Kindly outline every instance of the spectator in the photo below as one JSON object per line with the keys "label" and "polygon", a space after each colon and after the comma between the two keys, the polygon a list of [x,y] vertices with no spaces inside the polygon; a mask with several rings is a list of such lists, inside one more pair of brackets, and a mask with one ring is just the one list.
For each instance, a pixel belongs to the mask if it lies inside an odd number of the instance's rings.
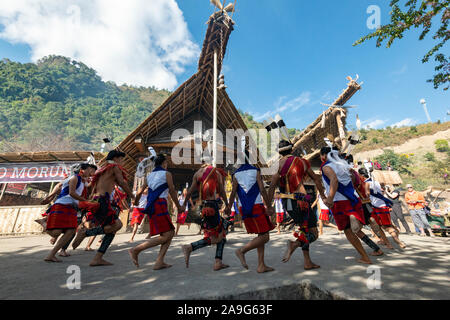
{"label": "spectator", "polygon": [[402,206],[400,200],[400,190],[396,189],[392,186],[387,185],[385,189],[386,196],[391,200],[393,204],[391,214],[391,219],[397,228],[400,230],[400,226],[399,221],[400,221],[408,234],[412,233],[411,232],[410,228],[404,217]]}
{"label": "spectator", "polygon": [[393,169],[390,164],[390,162],[388,162],[387,165],[386,170],[389,171],[393,171]]}
{"label": "spectator", "polygon": [[411,217],[415,225],[420,231],[420,236],[426,236],[424,229],[427,229],[432,237],[435,235],[432,232],[431,227],[428,222],[424,209],[425,205],[425,201],[424,197],[421,193],[414,190],[411,184],[409,184],[405,187],[407,187],[408,191],[405,195],[405,199],[409,209]]}

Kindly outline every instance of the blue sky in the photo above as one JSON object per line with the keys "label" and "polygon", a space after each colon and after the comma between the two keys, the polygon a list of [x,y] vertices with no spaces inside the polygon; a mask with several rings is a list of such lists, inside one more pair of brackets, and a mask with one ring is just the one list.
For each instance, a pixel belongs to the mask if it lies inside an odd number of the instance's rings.
{"label": "blue sky", "polygon": [[[288,127],[303,128],[319,116],[324,109],[319,102],[331,103],[347,85],[346,76],[359,75],[360,81],[364,81],[363,88],[348,103],[359,107],[351,111],[348,121],[349,127],[354,126],[356,112],[364,123],[376,127],[384,127],[403,121],[407,123],[426,123],[425,114],[419,100],[425,97],[432,121],[446,121],[446,111],[450,109],[450,93],[433,87],[427,80],[434,74],[434,61],[422,65],[421,58],[434,44],[430,34],[424,41],[418,41],[419,31],[413,31],[388,49],[384,47],[376,48],[374,39],[357,47],[352,46],[353,42],[371,31],[365,26],[369,15],[366,11],[369,5],[380,5],[382,25],[389,22],[389,1],[363,0],[322,1],[288,0],[238,0],[234,19],[236,24],[228,45],[224,71],[228,93],[237,107],[254,115],[259,121],[275,110],[279,110]],[[176,0],[190,36],[190,40],[197,46],[196,55],[202,45],[206,29],[206,22],[213,9],[208,0]],[[12,39],[0,39],[0,56],[23,62],[34,59],[30,45],[25,43],[12,44]],[[196,57],[186,58],[182,71],[176,72],[176,84],[180,84],[196,72],[197,62]],[[448,53],[448,44],[442,51]]]}

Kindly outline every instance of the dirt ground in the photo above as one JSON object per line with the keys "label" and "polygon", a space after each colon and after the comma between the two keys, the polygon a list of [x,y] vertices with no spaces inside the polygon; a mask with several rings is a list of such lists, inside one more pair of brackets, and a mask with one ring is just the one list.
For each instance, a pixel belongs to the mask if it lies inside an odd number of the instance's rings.
{"label": "dirt ground", "polygon": [[[263,274],[256,273],[257,253],[253,251],[246,254],[250,270],[244,270],[233,252],[253,237],[239,230],[228,235],[228,241],[224,253],[224,261],[230,268],[217,272],[212,271],[216,247],[209,247],[193,252],[189,270],[185,267],[181,245],[200,239],[195,225],[189,231],[183,226],[180,232],[181,236],[174,238],[167,254],[167,263],[174,264],[171,268],[160,271],[151,270],[159,249],[155,248],[142,253],[140,257],[141,268],[137,269],[131,262],[127,251],[131,246],[142,242],[145,235],[137,235],[135,244],[128,243],[130,234],[118,234],[105,258],[114,263],[114,266],[93,268],[88,266],[95,252],[83,251],[85,241],[77,251],[70,251],[72,257],[64,258],[64,263],[47,263],[42,261],[51,247],[48,236],[0,237],[0,299],[178,299],[215,299],[222,296],[237,297],[261,290],[282,289],[306,283],[310,283],[326,292],[330,292],[342,298],[359,299],[450,299],[450,254],[448,238],[424,238],[414,235],[400,235],[409,247],[404,251],[397,247],[393,250],[385,250],[385,256],[373,258],[375,269],[356,263],[356,252],[342,235],[330,228],[325,229],[326,233],[311,246],[311,255],[315,263],[321,265],[320,269],[305,271],[303,267],[303,257],[299,249],[288,263],[281,263],[287,239],[292,239],[291,233],[271,234],[271,240],[266,247],[266,263],[275,268],[274,272]],[[76,288],[70,278],[78,267],[80,271],[80,289]],[[380,289],[374,288],[375,281],[370,278],[378,272],[380,276]]]}

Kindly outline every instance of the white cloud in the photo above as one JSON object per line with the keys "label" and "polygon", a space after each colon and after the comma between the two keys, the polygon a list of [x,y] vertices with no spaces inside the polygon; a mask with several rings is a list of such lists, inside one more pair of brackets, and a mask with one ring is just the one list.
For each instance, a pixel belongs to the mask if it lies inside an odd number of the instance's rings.
{"label": "white cloud", "polygon": [[399,127],[408,126],[412,126],[418,123],[417,122],[417,121],[413,119],[409,118],[407,118],[393,124],[392,127]]}
{"label": "white cloud", "polygon": [[199,53],[198,45],[193,42],[182,13],[175,0],[32,0],[0,0],[0,24],[4,27],[0,37],[13,43],[27,43],[31,48],[33,62],[49,54],[64,55],[80,61],[97,70],[104,79],[121,83],[172,89],[177,85],[176,75],[184,71],[186,65],[195,61]]}
{"label": "white cloud", "polygon": [[405,74],[408,70],[408,66],[407,65],[403,65],[402,68],[401,68],[397,70],[392,71],[390,74],[392,76],[397,76]]}
{"label": "white cloud", "polygon": [[254,120],[259,121],[264,120],[270,116],[274,116],[279,113],[282,113],[286,111],[295,111],[311,102],[311,92],[307,91],[301,93],[298,97],[287,101],[285,101],[287,97],[283,96],[278,98],[274,105],[275,109],[268,111],[262,115],[256,114]]}
{"label": "white cloud", "polygon": [[381,128],[385,123],[386,125],[387,120],[375,119],[377,120],[372,120],[364,121],[362,122],[362,126],[367,129],[368,128],[372,129],[376,129]]}

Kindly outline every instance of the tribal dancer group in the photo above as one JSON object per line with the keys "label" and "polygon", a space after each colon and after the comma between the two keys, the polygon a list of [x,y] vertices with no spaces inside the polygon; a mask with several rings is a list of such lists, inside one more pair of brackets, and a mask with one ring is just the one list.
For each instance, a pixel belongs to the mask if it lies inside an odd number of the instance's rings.
{"label": "tribal dancer group", "polygon": [[[223,263],[223,255],[227,241],[228,226],[232,225],[238,210],[242,217],[247,233],[256,235],[253,239],[235,251],[235,255],[244,269],[249,269],[245,255],[256,248],[258,258],[257,273],[273,272],[273,267],[267,266],[264,258],[265,246],[270,241],[270,232],[276,228],[270,217],[277,215],[278,232],[281,220],[278,206],[282,206],[298,229],[294,232],[292,240],[288,240],[282,262],[288,262],[297,248],[302,250],[305,270],[321,268],[310,257],[311,246],[319,237],[317,216],[312,209],[313,197],[306,192],[305,185],[306,179],[311,179],[317,188],[322,217],[333,214],[337,230],[343,233],[359,255],[358,262],[365,264],[372,264],[370,257],[384,255],[378,243],[392,249],[392,244],[386,236],[385,230],[403,250],[406,246],[400,239],[396,228],[392,226],[390,215],[391,202],[383,196],[378,182],[372,180],[365,168],[356,171],[352,168],[353,158],[342,154],[336,148],[324,147],[320,152],[322,162],[321,177],[314,172],[309,161],[293,154],[293,146],[290,141],[281,140],[278,150],[281,157],[278,171],[273,175],[268,190],[264,185],[260,170],[249,163],[251,155],[245,150],[245,162],[234,171],[232,179],[232,190],[229,198],[225,191],[225,170],[211,166],[209,159],[204,159],[203,165],[194,175],[190,188],[178,199],[172,175],[168,170],[168,158],[163,154],[155,155],[153,169],[147,176],[144,184],[134,195],[127,182],[127,173],[122,164],[125,154],[116,150],[110,151],[103,166],[99,168],[91,164],[84,163],[69,177],[60,184],[42,203],[49,203],[56,198],[53,204],[47,211],[47,216],[39,222],[46,226],[46,231],[52,238],[53,248],[44,260],[48,262],[62,262],[56,256],[59,250],[61,256],[68,256],[66,251],[70,243],[75,250],[86,237],[102,236],[101,245],[89,266],[103,266],[112,264],[102,259],[122,224],[118,216],[126,197],[131,198],[134,205],[132,221],[133,228],[132,242],[138,226],[146,216],[149,221],[150,233],[144,242],[128,250],[132,263],[139,268],[139,254],[145,250],[160,246],[153,270],[159,270],[172,267],[164,261],[176,232],[168,208],[169,196],[179,213],[185,214],[187,205],[192,204],[192,195],[197,194],[200,202],[202,239],[180,246],[188,269],[191,253],[212,245],[217,246],[212,270],[217,271],[230,267]],[[363,226],[370,226],[377,242],[372,241],[363,231]],[[370,248],[370,253],[366,252],[362,242]]]}

